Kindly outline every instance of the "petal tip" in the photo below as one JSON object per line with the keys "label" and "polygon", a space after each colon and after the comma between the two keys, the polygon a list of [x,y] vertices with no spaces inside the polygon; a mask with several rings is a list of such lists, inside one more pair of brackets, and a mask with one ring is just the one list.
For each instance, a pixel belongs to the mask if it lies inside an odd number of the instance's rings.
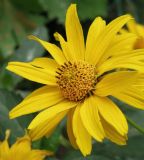
{"label": "petal tip", "polygon": [[15,118],[12,112],[10,110],[9,114],[9,118],[11,119],[14,119]]}
{"label": "petal tip", "polygon": [[34,129],[34,127],[32,123],[33,122],[31,122],[28,127],[28,130],[30,130]]}
{"label": "petal tip", "polygon": [[58,41],[59,41],[59,33],[57,32],[55,32],[54,35],[55,40]]}
{"label": "petal tip", "polygon": [[68,13],[71,12],[75,12],[77,7],[78,6],[74,3],[73,3],[68,7],[67,11]]}
{"label": "petal tip", "polygon": [[9,66],[10,68],[9,63],[6,67],[6,70],[9,70]]}
{"label": "petal tip", "polygon": [[71,3],[70,7],[68,8],[73,7],[75,8],[77,5],[76,3]]}
{"label": "petal tip", "polygon": [[30,35],[26,37],[30,40],[34,40],[39,39],[37,37],[33,35]]}
{"label": "petal tip", "polygon": [[129,18],[131,20],[135,18],[130,14],[125,14],[124,16]]}

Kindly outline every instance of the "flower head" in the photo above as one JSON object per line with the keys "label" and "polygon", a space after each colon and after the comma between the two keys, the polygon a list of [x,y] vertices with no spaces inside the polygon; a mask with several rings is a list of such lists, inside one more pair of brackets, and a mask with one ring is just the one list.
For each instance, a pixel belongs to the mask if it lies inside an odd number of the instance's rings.
{"label": "flower head", "polygon": [[61,49],[55,45],[40,39],[34,36],[29,36],[29,38],[37,41],[51,54],[54,59],[46,58],[37,58],[32,61],[27,63],[21,62],[10,62],[7,67],[7,69],[28,79],[45,85],[32,93],[10,112],[10,118],[14,118],[26,114],[41,111],[34,119],[28,127],[30,136],[34,140],[38,139],[46,135],[50,135],[62,119],[66,116],[67,118],[67,132],[71,143],[75,148],[79,148],[84,155],[90,154],[92,147],[92,137],[101,143],[106,138],[117,144],[122,145],[126,144],[128,128],[126,118],[114,102],[110,98],[111,95],[135,107],[142,109],[144,108],[144,97],[142,92],[143,88],[143,76],[139,72],[143,72],[144,64],[141,60],[144,60],[144,50],[131,50],[130,42],[135,39],[135,35],[129,33],[122,35],[117,34],[123,26],[132,18],[128,15],[121,16],[111,22],[107,25],[102,18],[98,17],[94,20],[89,29],[85,46],[82,28],[79,21],[76,9],[76,5],[72,4],[68,9],[66,16],[66,33],[67,41],[58,33],[53,34],[60,43]]}
{"label": "flower head", "polygon": [[43,160],[46,156],[54,154],[52,152],[44,150],[35,150],[31,149],[31,141],[29,136],[27,135],[23,136],[25,137],[20,138],[10,147],[9,148],[8,140],[10,132],[8,129],[6,132],[6,137],[4,141],[0,142],[0,160],[11,160],[12,158],[12,157],[16,160],[26,160],[24,159],[31,160]]}

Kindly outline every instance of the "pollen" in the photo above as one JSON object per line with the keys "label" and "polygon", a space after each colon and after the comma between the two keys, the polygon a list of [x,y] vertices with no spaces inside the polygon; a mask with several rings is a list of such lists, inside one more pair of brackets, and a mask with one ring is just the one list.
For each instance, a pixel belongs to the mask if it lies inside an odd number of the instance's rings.
{"label": "pollen", "polygon": [[56,75],[58,85],[64,98],[68,99],[72,101],[79,101],[90,95],[93,91],[97,81],[95,67],[92,65],[91,65],[84,61],[79,61],[77,62],[72,62],[74,63],[69,62],[65,63],[58,68],[57,73],[57,77]]}

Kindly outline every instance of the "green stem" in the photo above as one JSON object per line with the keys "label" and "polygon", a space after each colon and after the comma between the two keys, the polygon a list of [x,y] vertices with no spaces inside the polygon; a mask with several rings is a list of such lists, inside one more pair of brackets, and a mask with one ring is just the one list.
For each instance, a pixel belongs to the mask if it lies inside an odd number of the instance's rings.
{"label": "green stem", "polygon": [[137,125],[134,121],[127,117],[126,117],[128,122],[141,133],[144,134],[144,128],[141,127]]}

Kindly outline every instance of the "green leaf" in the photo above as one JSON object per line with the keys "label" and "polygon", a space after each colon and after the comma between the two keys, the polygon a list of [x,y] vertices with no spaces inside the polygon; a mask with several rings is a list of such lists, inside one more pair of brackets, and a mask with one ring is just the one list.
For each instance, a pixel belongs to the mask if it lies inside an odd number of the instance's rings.
{"label": "green leaf", "polygon": [[74,0],[73,2],[77,4],[78,8],[78,12],[81,20],[89,19],[93,19],[97,16],[105,16],[103,17],[107,16],[107,0],[82,0],[84,1],[78,0]]}
{"label": "green leaf", "polygon": [[[12,57],[11,56],[10,61],[30,61],[37,57],[43,56],[42,55],[44,52],[44,50],[42,46],[36,42],[32,40],[30,40],[26,38],[24,41],[23,40],[20,46],[16,51]],[[37,36],[42,39],[45,40],[49,39],[48,38],[48,36],[47,29],[44,27],[40,27],[36,29],[33,33],[33,35]]]}
{"label": "green leaf", "polygon": [[[140,110],[123,102],[121,102],[121,101],[114,98],[112,98],[112,99],[123,112],[125,114],[126,114],[127,117],[131,119],[135,123],[142,128],[144,128],[144,122],[143,124],[144,120],[144,110]],[[129,136],[138,135],[142,134],[135,128],[130,124],[129,125]]]}
{"label": "green leaf", "polygon": [[49,138],[46,138],[44,137],[41,142],[41,149],[45,149],[50,150],[54,152],[56,152],[58,148],[60,146],[61,138],[61,137],[63,125],[62,122],[56,129],[53,133]]}
{"label": "green leaf", "polygon": [[14,106],[22,99],[19,96],[11,92],[9,92],[5,90],[0,90],[0,129],[1,127],[0,133],[1,131],[4,138],[5,131],[8,129],[10,129],[12,134],[11,135],[11,141],[14,141],[17,137],[18,136],[22,136],[24,134],[24,130],[18,121],[18,120],[14,119],[16,120],[10,120],[8,115],[9,113],[10,107]]}
{"label": "green leaf", "polygon": [[40,138],[39,140],[32,142],[32,148],[34,149],[38,149],[42,146],[41,145],[42,140]]}
{"label": "green leaf", "polygon": [[16,42],[15,42],[11,33],[11,32],[4,33],[0,32],[1,35],[0,40],[1,44],[0,42],[0,59],[4,59],[11,55],[13,52],[16,45]]}
{"label": "green leaf", "polygon": [[71,2],[72,1],[66,0],[60,0],[62,1],[54,0],[39,0],[39,2],[43,8],[48,14],[48,18],[51,20],[57,18],[60,23],[63,23],[65,19],[65,14],[68,7]]}
{"label": "green leaf", "polygon": [[45,17],[43,16],[31,14],[30,13],[27,17],[29,18],[29,20],[36,24],[38,26],[42,26],[46,21]]}
{"label": "green leaf", "polygon": [[[30,61],[37,57],[41,57],[43,55],[44,51],[44,50],[42,46],[36,42],[31,40],[25,39],[20,46],[15,52],[9,59],[8,61]],[[22,79],[22,77],[18,76],[11,72],[6,70],[6,65],[5,63],[1,69],[0,80],[0,88],[7,88],[8,90],[12,90]],[[41,28],[37,28],[33,34],[45,40],[49,39],[48,38],[48,34],[47,31],[45,27],[39,27]]]}
{"label": "green leaf", "polygon": [[13,51],[16,44],[16,43],[13,38],[12,32],[13,24],[11,17],[11,14],[8,12],[11,11],[11,7],[9,3],[6,1],[0,1],[0,43],[1,41],[0,46],[0,58],[3,59],[1,58],[5,58],[10,55],[11,55]]}
{"label": "green leaf", "polygon": [[53,157],[50,157],[46,158],[46,160],[60,160],[58,159]]}
{"label": "green leaf", "polygon": [[[128,139],[128,144],[125,146],[120,146],[110,143],[105,144],[102,151],[101,150],[101,154],[103,154],[105,156],[115,160],[117,158],[119,158],[121,160],[125,159],[127,160],[127,158],[134,160],[139,160],[143,159],[144,155],[143,149],[144,147],[144,136],[133,136]],[[95,148],[97,147],[99,146],[95,146]]]}
{"label": "green leaf", "polygon": [[[21,9],[20,6],[23,8],[25,5],[26,9],[29,4],[30,4],[34,7],[30,7],[32,12],[35,7],[36,7],[36,1],[17,1],[13,0],[9,1],[10,0],[3,0],[5,1],[0,1],[0,42],[1,40],[0,47],[0,59],[5,59],[9,56],[13,54],[16,47],[19,46],[26,35],[27,32],[32,31],[38,27],[42,26],[45,22],[45,20],[44,16],[39,15],[32,13],[26,12]],[[40,5],[39,6],[38,4],[37,9],[39,9]]]}
{"label": "green leaf", "polygon": [[4,89],[0,89],[0,129],[1,127],[0,132],[1,132],[0,137],[1,138],[5,136],[5,131],[8,129],[12,130],[11,131],[10,142],[13,143],[17,138],[23,136],[28,125],[33,118],[33,115],[29,115],[22,117],[14,119],[9,119],[9,111],[18,104],[22,100],[21,96],[13,92],[10,92]]}
{"label": "green leaf", "polygon": [[92,19],[93,19],[97,16],[107,16],[107,0],[82,0],[84,1],[78,0],[60,0],[62,1],[54,0],[39,0],[40,3],[45,11],[47,11],[48,15],[48,18],[51,20],[57,18],[60,23],[64,23],[65,19],[66,12],[68,7],[71,3],[76,3],[78,8],[78,13],[81,20]]}
{"label": "green leaf", "polygon": [[83,156],[80,152],[81,151],[74,150],[72,150],[67,153],[65,155],[63,160],[110,160],[110,159],[102,155],[92,154],[90,156],[84,157]]}
{"label": "green leaf", "polygon": [[18,10],[22,10],[28,12],[28,11],[31,12],[29,11],[39,13],[43,10],[42,9],[41,5],[40,5],[38,0],[24,0],[26,1],[20,0],[10,0],[10,1]]}

